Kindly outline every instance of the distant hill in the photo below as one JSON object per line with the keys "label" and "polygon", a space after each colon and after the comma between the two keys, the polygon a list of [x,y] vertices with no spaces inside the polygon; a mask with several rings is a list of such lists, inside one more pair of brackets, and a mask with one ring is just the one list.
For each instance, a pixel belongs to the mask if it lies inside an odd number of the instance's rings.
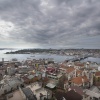
{"label": "distant hill", "polygon": [[0,48],[0,50],[14,50],[16,48]]}

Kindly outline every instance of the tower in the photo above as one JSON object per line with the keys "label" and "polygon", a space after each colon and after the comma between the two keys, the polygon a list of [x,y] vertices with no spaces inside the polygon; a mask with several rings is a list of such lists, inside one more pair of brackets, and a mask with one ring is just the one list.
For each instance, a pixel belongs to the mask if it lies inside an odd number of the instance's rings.
{"label": "tower", "polygon": [[4,58],[2,58],[2,65],[4,65]]}

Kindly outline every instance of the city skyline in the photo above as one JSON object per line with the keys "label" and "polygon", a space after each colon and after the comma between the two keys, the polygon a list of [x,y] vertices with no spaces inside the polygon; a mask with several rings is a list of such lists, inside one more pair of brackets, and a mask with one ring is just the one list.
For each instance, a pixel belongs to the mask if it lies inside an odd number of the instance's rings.
{"label": "city skyline", "polygon": [[83,1],[77,0],[78,1],[72,0],[8,0],[0,0],[0,48],[79,48],[100,49],[100,14],[99,10],[100,4],[100,0],[81,0]]}

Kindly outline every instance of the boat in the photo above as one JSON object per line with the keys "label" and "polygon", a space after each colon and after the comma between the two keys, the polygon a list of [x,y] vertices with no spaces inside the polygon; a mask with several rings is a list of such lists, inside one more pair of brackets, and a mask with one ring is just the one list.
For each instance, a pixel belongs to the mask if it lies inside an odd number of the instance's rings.
{"label": "boat", "polygon": [[36,57],[34,56],[29,56],[32,57]]}

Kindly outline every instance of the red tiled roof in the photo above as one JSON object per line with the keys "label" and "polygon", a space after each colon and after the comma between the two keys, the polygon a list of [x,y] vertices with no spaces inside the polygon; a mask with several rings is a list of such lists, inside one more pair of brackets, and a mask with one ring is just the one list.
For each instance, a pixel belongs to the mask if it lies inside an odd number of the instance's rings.
{"label": "red tiled roof", "polygon": [[77,70],[76,73],[78,74],[80,74],[84,71],[80,70]]}
{"label": "red tiled roof", "polygon": [[88,82],[89,81],[86,76],[78,76],[80,77],[76,77],[72,79],[72,82],[76,84],[78,84],[78,85],[83,83],[82,80],[83,78],[84,80],[84,82]]}
{"label": "red tiled roof", "polygon": [[60,67],[62,68],[66,68],[69,67],[63,64],[61,64]]}
{"label": "red tiled roof", "polygon": [[76,69],[74,67],[70,67],[68,68],[67,69],[67,73],[70,73]]}
{"label": "red tiled roof", "polygon": [[100,71],[99,71],[95,73],[95,76],[100,76]]}
{"label": "red tiled roof", "polygon": [[76,66],[84,67],[84,63],[77,62],[74,63],[75,65]]}

